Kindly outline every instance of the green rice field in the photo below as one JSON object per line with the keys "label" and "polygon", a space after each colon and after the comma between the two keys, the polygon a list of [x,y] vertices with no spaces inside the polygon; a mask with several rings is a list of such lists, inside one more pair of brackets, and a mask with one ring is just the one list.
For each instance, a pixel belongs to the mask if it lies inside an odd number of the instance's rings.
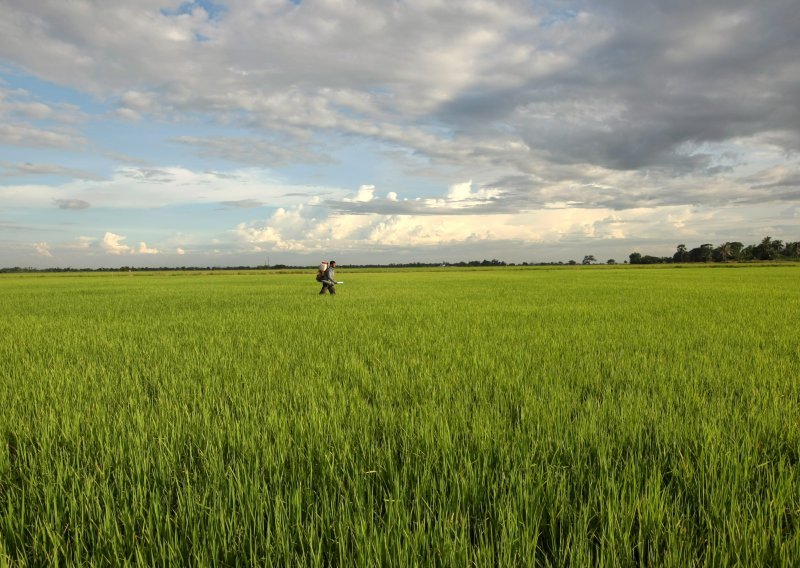
{"label": "green rice field", "polygon": [[340,266],[337,296],[319,296],[313,273],[215,272],[4,275],[0,286],[0,565],[524,566],[797,566],[800,556],[800,265],[723,267],[607,267],[356,271]]}

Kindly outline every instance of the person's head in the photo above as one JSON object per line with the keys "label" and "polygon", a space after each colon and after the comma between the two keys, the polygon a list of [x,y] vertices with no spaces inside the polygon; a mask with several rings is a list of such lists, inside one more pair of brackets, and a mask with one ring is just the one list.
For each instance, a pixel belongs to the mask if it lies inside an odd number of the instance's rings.
{"label": "person's head", "polygon": [[329,266],[334,267],[336,267],[336,261],[332,260],[329,262]]}

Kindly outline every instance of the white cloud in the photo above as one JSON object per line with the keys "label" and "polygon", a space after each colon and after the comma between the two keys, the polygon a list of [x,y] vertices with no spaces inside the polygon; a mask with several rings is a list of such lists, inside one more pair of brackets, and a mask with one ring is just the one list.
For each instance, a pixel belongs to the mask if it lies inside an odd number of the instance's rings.
{"label": "white cloud", "polygon": [[140,242],[137,252],[139,254],[146,254],[150,255],[154,254],[158,254],[162,252],[157,249],[148,247],[145,242]]}
{"label": "white cloud", "polygon": [[101,243],[102,248],[107,254],[118,255],[129,254],[133,252],[132,248],[121,243],[121,241],[126,239],[126,237],[109,232],[106,232],[103,237]]}
{"label": "white cloud", "polygon": [[[106,232],[103,237],[100,244],[102,250],[111,255],[126,255],[131,254],[150,255],[161,254],[160,250],[156,248],[150,247],[144,242],[140,242],[137,248],[130,247],[122,242],[128,237],[115,234],[110,232]],[[81,243],[88,247],[94,241],[86,237],[81,237]]]}
{"label": "white cloud", "polygon": [[318,234],[322,225],[316,218],[304,215],[304,208],[302,204],[290,209],[278,208],[266,222],[240,223],[234,231],[235,238],[240,241],[261,246],[265,246],[277,251],[298,251],[315,250],[321,246]]}
{"label": "white cloud", "polygon": [[[472,207],[484,203],[501,195],[501,191],[494,189],[489,189],[485,188],[474,191],[472,190],[473,182],[471,180],[467,182],[451,185],[448,191],[446,199],[443,204],[452,207]],[[435,200],[433,203],[437,205],[442,205],[441,200]]]}
{"label": "white cloud", "polygon": [[[607,208],[584,208],[574,205],[563,208],[545,208],[516,213],[476,214],[395,215],[391,214],[349,214],[300,205],[289,209],[281,209],[265,221],[239,224],[233,232],[235,241],[257,245],[262,250],[304,252],[330,250],[345,250],[355,254],[415,250],[419,252],[445,247],[470,247],[476,250],[506,242],[512,254],[516,247],[538,243],[547,249],[555,246],[590,247],[613,242],[627,254],[633,250],[636,242],[649,242],[647,253],[670,254],[678,242],[708,239],[715,234],[720,242],[733,239],[731,228],[718,222],[722,213],[717,209],[679,205],[635,208],[620,211]],[[752,206],[739,206],[725,211],[724,217],[743,221]],[[458,184],[450,189],[450,197],[462,198],[476,194],[468,184]],[[759,228],[751,227],[748,231],[757,238]],[[765,211],[771,211],[780,205],[764,205]],[[604,244],[601,250],[608,250],[609,244]]]}
{"label": "white cloud", "polygon": [[[563,233],[574,233],[576,229],[584,233],[597,232],[593,223],[603,223],[609,227],[603,229],[603,238],[622,238],[623,229],[616,225],[619,218],[607,209],[594,209],[544,210],[525,213],[485,215],[481,214],[437,215],[347,214],[305,204],[301,204],[288,209],[280,208],[267,220],[239,224],[233,232],[234,238],[241,242],[257,245],[265,249],[289,251],[313,251],[331,249],[374,250],[376,245],[385,248],[433,247],[444,244],[461,244],[471,242],[518,241],[536,242],[545,239],[558,240]],[[470,182],[451,186],[446,203],[474,200],[481,192],[473,192]],[[375,187],[363,186],[359,191],[363,198],[374,195]]]}
{"label": "white cloud", "polygon": [[33,246],[35,250],[37,255],[41,257],[51,257],[53,256],[50,251],[50,246],[45,242],[40,242],[38,243],[34,243]]}
{"label": "white cloud", "polygon": [[375,185],[361,185],[358,190],[354,196],[346,197],[342,200],[349,202],[358,202],[363,203],[371,201],[374,199]]}

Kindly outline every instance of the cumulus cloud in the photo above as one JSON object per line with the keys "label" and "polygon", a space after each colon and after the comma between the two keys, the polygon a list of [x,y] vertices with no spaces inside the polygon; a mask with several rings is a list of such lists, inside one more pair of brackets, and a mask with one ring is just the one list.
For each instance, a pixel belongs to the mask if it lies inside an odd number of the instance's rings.
{"label": "cumulus cloud", "polygon": [[471,181],[451,185],[445,195],[441,197],[405,199],[400,201],[396,192],[389,192],[382,198],[376,196],[376,188],[372,185],[362,185],[357,192],[340,200],[330,199],[325,201],[326,205],[339,212],[365,214],[369,213],[386,214],[418,215],[473,214],[479,210],[484,213],[493,213],[506,212],[510,209],[517,209],[501,199],[503,192],[495,188],[474,188]]}
{"label": "cumulus cloud", "polygon": [[53,256],[50,250],[50,246],[45,242],[38,242],[33,245],[37,255],[41,257],[51,257]]}
{"label": "cumulus cloud", "polygon": [[133,252],[132,248],[126,245],[122,244],[122,241],[126,239],[126,237],[109,232],[106,232],[103,237],[101,243],[102,249],[107,253],[113,255],[118,255],[129,254]]}
{"label": "cumulus cloud", "polygon": [[[586,252],[586,246],[610,255],[619,255],[621,246],[625,256],[645,242],[646,250],[653,254],[671,254],[679,241],[723,242],[734,238],[758,240],[766,228],[746,221],[754,212],[752,205],[730,206],[723,215],[711,208],[676,205],[669,206],[632,208],[621,211],[605,208],[584,208],[578,207],[543,209],[521,213],[412,215],[352,214],[332,212],[320,218],[320,211],[310,211],[303,207],[280,211],[266,220],[239,224],[232,233],[234,240],[262,251],[303,253],[342,250],[355,257],[379,253],[393,258],[413,252],[417,258],[437,258],[437,254],[473,258],[477,251],[493,251],[509,260],[559,260],[552,250]],[[783,232],[796,225],[797,209],[785,212],[785,219],[771,228]],[[755,212],[756,216],[774,216],[778,213],[773,205],[762,205]],[[740,224],[734,234],[726,218]],[[530,247],[541,246],[538,254]]]}
{"label": "cumulus cloud", "polygon": [[351,202],[364,203],[372,201],[374,199],[375,185],[361,185],[355,195],[343,198],[343,201]]}
{"label": "cumulus cloud", "polygon": [[295,207],[287,209],[279,207],[266,221],[248,222],[241,223],[234,229],[234,237],[240,241],[281,251],[300,251],[315,250],[322,246],[324,242],[330,240],[329,236],[334,227],[329,223],[329,219],[321,219],[314,216],[314,210],[301,204]]}
{"label": "cumulus cloud", "polygon": [[[567,215],[555,210],[524,213],[464,213],[454,216],[451,209],[444,207],[437,208],[438,213],[414,214],[380,213],[373,211],[353,212],[329,209],[320,205],[302,204],[289,208],[280,208],[266,220],[239,223],[233,232],[234,240],[257,246],[261,250],[305,252],[326,250],[332,248],[359,250],[406,250],[412,247],[431,247],[469,243],[502,242],[542,242],[547,238],[557,240],[562,232],[574,232],[577,226],[583,234],[605,238],[624,238],[625,234],[619,225],[620,220],[608,209],[572,209]],[[457,202],[474,198],[479,193],[473,190],[471,182],[450,186],[445,202]],[[348,202],[372,204],[375,186],[362,186]],[[419,208],[428,208],[430,204],[416,203]],[[598,229],[595,223],[604,223],[606,228]],[[355,201],[360,194],[362,201]]]}
{"label": "cumulus cloud", "polygon": [[501,195],[501,191],[493,188],[483,188],[473,191],[473,182],[471,180],[467,182],[451,185],[449,189],[445,200],[434,200],[430,202],[433,206],[457,207],[474,207],[497,198]]}
{"label": "cumulus cloud", "polygon": [[[122,242],[127,237],[116,234],[110,232],[106,232],[103,237],[100,243],[101,249],[108,254],[113,255],[126,255],[131,254],[150,255],[161,254],[160,250],[149,246],[144,242],[140,242],[137,248],[130,247]],[[87,246],[91,245],[92,240],[82,237],[82,242]]]}
{"label": "cumulus cloud", "polygon": [[158,254],[162,252],[157,249],[153,248],[147,246],[145,242],[140,242],[137,252],[139,254],[146,254],[150,255],[154,254]]}

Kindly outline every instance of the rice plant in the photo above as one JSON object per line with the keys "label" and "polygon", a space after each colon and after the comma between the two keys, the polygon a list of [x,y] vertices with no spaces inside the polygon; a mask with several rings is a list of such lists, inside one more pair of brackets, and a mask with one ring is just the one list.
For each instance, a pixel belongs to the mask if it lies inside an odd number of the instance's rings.
{"label": "rice plant", "polygon": [[318,296],[312,273],[9,275],[0,278],[0,314],[0,562],[16,565],[68,564],[229,565],[493,566],[792,565],[800,558],[800,331],[797,266],[734,268],[609,268],[340,272],[347,282],[335,297]]}

